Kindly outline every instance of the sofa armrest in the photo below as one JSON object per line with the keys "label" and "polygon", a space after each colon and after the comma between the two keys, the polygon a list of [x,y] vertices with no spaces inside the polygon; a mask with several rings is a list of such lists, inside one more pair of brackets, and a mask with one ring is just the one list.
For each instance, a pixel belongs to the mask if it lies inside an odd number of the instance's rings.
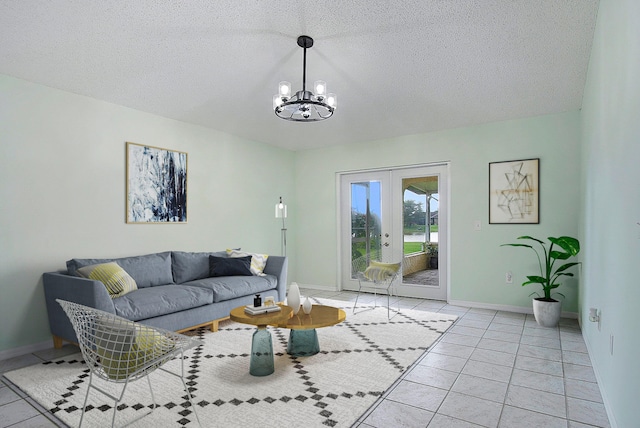
{"label": "sofa armrest", "polygon": [[265,268],[263,271],[266,275],[267,274],[273,275],[277,277],[277,283],[278,301],[284,302],[286,297],[287,281],[287,277],[288,261],[287,257],[281,256],[274,256],[270,255],[267,260]]}
{"label": "sofa armrest", "polygon": [[99,281],[72,276],[59,272],[43,273],[43,283],[47,310],[51,333],[60,340],[63,339],[73,343],[77,343],[77,338],[69,319],[56,299],[60,299],[73,302],[111,313],[115,313],[115,307],[103,283]]}

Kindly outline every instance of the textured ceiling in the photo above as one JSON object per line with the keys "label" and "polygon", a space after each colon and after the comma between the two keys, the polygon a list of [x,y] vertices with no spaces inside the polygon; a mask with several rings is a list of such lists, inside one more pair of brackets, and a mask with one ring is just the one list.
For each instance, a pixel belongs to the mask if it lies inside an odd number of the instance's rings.
{"label": "textured ceiling", "polygon": [[[171,118],[216,129],[252,140],[296,150],[371,140],[580,109],[598,6],[598,0],[334,0],[326,1],[192,0],[188,1],[160,0],[115,1],[111,0],[1,0],[0,11],[0,73]],[[338,107],[332,119],[315,123],[293,123],[276,118],[271,105],[279,80],[289,80],[295,92],[302,87],[302,52],[295,39],[303,33],[315,38],[315,45],[307,52],[307,82],[326,80],[329,91],[338,95]]]}

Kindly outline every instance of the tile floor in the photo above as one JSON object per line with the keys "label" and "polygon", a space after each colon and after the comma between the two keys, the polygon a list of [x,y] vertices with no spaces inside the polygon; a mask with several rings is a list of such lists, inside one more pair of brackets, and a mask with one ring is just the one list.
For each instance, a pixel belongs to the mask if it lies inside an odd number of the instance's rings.
{"label": "tile floor", "polygon": [[[562,319],[559,328],[539,328],[531,315],[453,306],[442,302],[400,297],[393,303],[396,307],[454,314],[460,317],[452,328],[415,364],[354,424],[353,428],[414,427],[446,428],[499,427],[503,428],[534,427],[562,427],[571,428],[610,427],[588,354],[576,320]],[[2,377],[0,384],[0,427],[65,427],[62,423]],[[77,352],[77,348],[69,345],[60,350],[53,349],[0,361],[0,373]],[[311,290],[301,290],[302,294],[348,301],[355,300],[355,293]],[[364,304],[373,302],[373,295],[364,295],[360,299]]]}

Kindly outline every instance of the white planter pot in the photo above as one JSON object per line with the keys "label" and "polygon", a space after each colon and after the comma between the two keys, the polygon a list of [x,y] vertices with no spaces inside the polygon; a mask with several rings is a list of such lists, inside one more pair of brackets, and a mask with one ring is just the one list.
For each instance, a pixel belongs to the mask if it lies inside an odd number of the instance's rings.
{"label": "white planter pot", "polygon": [[547,327],[556,327],[559,322],[561,314],[561,301],[545,301],[537,299],[533,299],[533,310],[536,321],[540,326]]}

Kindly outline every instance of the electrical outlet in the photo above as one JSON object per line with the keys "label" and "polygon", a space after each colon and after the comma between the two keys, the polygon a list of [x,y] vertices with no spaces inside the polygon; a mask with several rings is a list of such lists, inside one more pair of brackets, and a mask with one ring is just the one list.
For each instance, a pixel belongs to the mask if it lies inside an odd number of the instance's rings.
{"label": "electrical outlet", "polygon": [[505,282],[508,284],[512,284],[513,282],[513,276],[511,271],[507,271],[505,275]]}

